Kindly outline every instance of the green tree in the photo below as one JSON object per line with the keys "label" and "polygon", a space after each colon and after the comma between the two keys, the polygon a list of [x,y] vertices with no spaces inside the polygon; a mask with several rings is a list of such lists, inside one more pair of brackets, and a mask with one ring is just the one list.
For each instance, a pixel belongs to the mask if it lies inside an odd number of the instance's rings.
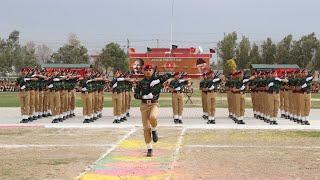
{"label": "green tree", "polygon": [[262,63],[268,64],[272,64],[276,63],[275,56],[276,58],[276,45],[272,42],[271,38],[267,38],[267,40],[263,42],[262,47],[261,45],[262,49],[262,56],[261,54]]}
{"label": "green tree", "polygon": [[88,52],[87,48],[83,46],[76,36],[77,35],[71,34],[69,38],[68,43],[66,44],[62,47],[60,47],[58,51],[52,54],[52,63],[59,63],[74,64],[85,63],[89,63],[89,59]]}
{"label": "green tree", "polygon": [[254,43],[250,52],[249,56],[249,60],[250,64],[257,64],[261,63],[261,57],[259,52],[259,48],[257,44],[255,43]]}
{"label": "green tree", "polygon": [[237,45],[236,40],[237,42],[237,36],[236,32],[232,32],[225,36],[223,40],[218,43],[218,54],[222,59],[222,63],[225,64],[227,60],[234,58],[235,54],[236,47]]}
{"label": "green tree", "polygon": [[308,64],[309,65],[312,65],[312,61],[315,56],[315,52],[316,52],[319,46],[319,42],[314,32],[310,34],[305,36],[302,36],[300,40],[296,41],[293,42],[291,54],[292,63],[298,64],[301,68],[306,68]]}
{"label": "green tree", "polygon": [[108,43],[99,55],[98,59],[96,60],[94,65],[96,68],[100,66],[103,66],[107,71],[112,69],[113,68],[118,68],[122,70],[123,71],[127,71],[128,69],[128,58],[125,52],[121,49],[119,44],[115,43]]}
{"label": "green tree", "polygon": [[292,42],[293,36],[291,35],[287,35],[283,40],[278,43],[277,48],[276,54],[276,58],[275,62],[279,64],[286,64],[290,63],[290,52],[292,48]]}
{"label": "green tree", "polygon": [[236,61],[239,69],[244,69],[249,68],[249,54],[250,56],[251,47],[249,39],[247,37],[243,36],[241,42],[239,43],[239,47],[237,49],[236,54]]}
{"label": "green tree", "polygon": [[318,70],[320,70],[320,46],[319,46],[316,51],[315,54],[314,62],[313,69]]}

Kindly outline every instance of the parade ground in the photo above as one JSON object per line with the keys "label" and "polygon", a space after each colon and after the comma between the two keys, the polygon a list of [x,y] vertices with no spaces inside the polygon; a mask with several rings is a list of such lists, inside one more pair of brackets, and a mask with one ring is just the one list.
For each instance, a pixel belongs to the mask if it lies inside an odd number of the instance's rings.
{"label": "parade ground", "polygon": [[201,118],[202,108],[185,108],[184,113],[184,125],[175,125],[172,121],[172,109],[160,107],[159,124],[159,142],[154,145],[154,156],[150,158],[146,157],[146,149],[144,141],[139,108],[131,108],[131,116],[128,121],[120,124],[113,124],[112,108],[104,108],[103,118],[89,124],[83,124],[82,109],[76,108],[76,117],[57,124],[51,124],[51,118],[43,118],[27,124],[20,124],[19,108],[0,108],[1,119],[0,130],[0,137],[1,179],[275,179],[316,179],[320,177],[320,123],[319,119],[320,109],[311,109],[310,126],[305,126],[283,119],[278,120],[279,125],[270,125],[259,120],[252,118],[252,109],[246,109],[245,125],[238,125],[226,117],[227,109],[217,108],[216,124],[209,125]]}

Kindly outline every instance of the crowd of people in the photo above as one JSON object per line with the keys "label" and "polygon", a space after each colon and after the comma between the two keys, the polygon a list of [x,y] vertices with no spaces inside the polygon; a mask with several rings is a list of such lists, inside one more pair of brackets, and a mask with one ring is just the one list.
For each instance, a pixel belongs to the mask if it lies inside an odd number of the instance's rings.
{"label": "crowd of people", "polygon": [[0,79],[0,92],[13,92],[18,91],[18,88],[17,88],[15,80],[4,79]]}

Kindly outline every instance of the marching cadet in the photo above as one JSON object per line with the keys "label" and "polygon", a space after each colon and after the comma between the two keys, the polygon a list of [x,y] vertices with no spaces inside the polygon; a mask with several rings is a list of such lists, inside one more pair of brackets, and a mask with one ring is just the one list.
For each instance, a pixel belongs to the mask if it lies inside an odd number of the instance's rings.
{"label": "marching cadet", "polygon": [[211,70],[208,71],[210,72],[207,72],[208,79],[205,87],[204,90],[206,90],[207,94],[207,99],[206,97],[207,102],[207,106],[208,120],[207,124],[215,124],[215,118],[216,100],[216,96],[220,82],[222,81],[221,78],[216,76],[216,74],[213,78],[213,71]]}
{"label": "marching cadet", "polygon": [[249,81],[253,79],[255,77],[252,77],[248,78],[244,77],[243,71],[240,71],[235,74],[236,79],[234,87],[232,88],[232,92],[234,95],[235,101],[234,99],[235,105],[235,110],[236,116],[234,120],[236,124],[245,124],[243,120],[244,120],[245,106],[245,92],[244,92]]}
{"label": "marching cadet", "polygon": [[60,101],[60,96],[61,82],[59,81],[63,80],[60,78],[59,71],[54,71],[52,77],[50,78],[48,87],[50,91],[50,110],[51,108],[53,118],[52,123],[58,123],[59,121],[63,121],[60,118],[60,110],[61,106]]}
{"label": "marching cadet", "polygon": [[269,94],[268,95],[268,101],[269,113],[268,120],[271,125],[277,125],[277,117],[280,104],[280,94],[281,82],[288,82],[288,80],[286,79],[281,79],[277,76],[277,72],[275,71],[274,71],[270,73],[271,75],[271,77],[269,81],[268,82],[267,90]]}
{"label": "marching cadet", "polygon": [[92,107],[93,109],[92,102],[92,93],[93,89],[92,84],[92,79],[91,75],[92,75],[90,71],[87,71],[85,77],[81,79],[81,97],[83,105],[83,113],[84,119],[83,123],[88,123],[93,122],[93,112]]}
{"label": "marching cadet", "polygon": [[301,74],[301,79],[302,79],[299,84],[299,87],[297,87],[297,91],[299,91],[299,95],[298,104],[299,108],[298,108],[300,112],[299,113],[299,117],[297,122],[302,124],[303,125],[310,125],[309,120],[309,116],[311,104],[311,82],[313,81],[317,81],[319,73],[316,71],[313,75],[309,74],[307,70],[305,69],[304,69]]}
{"label": "marching cadet", "polygon": [[252,75],[256,78],[251,81],[250,80],[249,87],[249,88],[251,92],[252,107],[254,116],[254,118],[257,118],[259,110],[258,99],[257,87],[257,83],[259,79],[258,80],[258,76],[257,72],[253,72]]}
{"label": "marching cadet", "polygon": [[181,124],[183,123],[182,119],[183,107],[184,103],[183,98],[183,90],[185,87],[186,86],[191,84],[190,79],[191,78],[185,79],[184,80],[180,72],[175,72],[173,76],[174,78],[174,79],[170,81],[169,88],[170,91],[172,91],[172,103],[174,122],[176,124]]}
{"label": "marching cadet", "polygon": [[124,78],[121,78],[121,70],[119,69],[115,69],[114,72],[114,77],[112,81],[111,81],[109,85],[112,90],[112,101],[113,109],[114,119],[113,123],[118,123],[122,122],[120,120],[122,117],[122,107],[123,99],[122,101],[123,96],[122,95],[121,82],[125,81],[124,80]]}
{"label": "marching cadet", "polygon": [[47,117],[53,115],[51,114],[50,105],[50,91],[48,87],[49,85],[49,80],[50,78],[48,77],[52,75],[47,72],[46,71],[44,75],[45,77],[43,83],[44,92],[43,103],[44,112],[43,117]]}
{"label": "marching cadet", "polygon": [[20,106],[22,118],[23,119],[19,122],[22,123],[27,123],[29,118],[29,105],[30,95],[29,90],[28,81],[30,81],[30,78],[27,78],[27,74],[26,69],[22,69],[21,68],[20,75],[17,79],[17,84],[19,87],[19,94]]}
{"label": "marching cadet", "polygon": [[226,82],[225,84],[225,88],[227,95],[227,99],[229,115],[228,117],[231,119],[235,120],[235,109],[234,107],[235,105],[234,98],[235,100],[234,95],[232,92],[232,90],[234,86],[236,81],[235,78],[235,72],[231,72],[233,73],[230,73],[229,77]]}
{"label": "marching cadet", "polygon": [[27,78],[30,78],[34,80],[32,80],[29,81],[29,90],[30,96],[29,107],[30,105],[29,112],[29,116],[31,116],[31,119],[29,120],[36,120],[37,118],[35,111],[35,98],[36,94],[35,91],[37,84],[37,80],[36,78],[34,79],[34,70],[30,70],[27,76]]}
{"label": "marching cadet", "polygon": [[147,146],[147,157],[151,157],[153,155],[153,151],[151,141],[151,137],[154,143],[158,142],[157,126],[157,118],[159,114],[159,104],[158,100],[160,95],[161,90],[163,87],[163,83],[168,80],[172,76],[170,74],[160,75],[155,75],[155,70],[152,65],[146,65],[144,68],[144,78],[138,82],[134,92],[134,98],[141,100],[140,110],[141,112],[143,126],[144,132],[144,136],[145,142]]}
{"label": "marching cadet", "polygon": [[209,116],[208,117],[207,104],[207,92],[206,88],[208,80],[207,81],[208,77],[208,76],[206,72],[203,72],[203,78],[200,82],[200,86],[199,88],[201,92],[201,98],[203,113],[202,117],[204,120],[208,120]]}
{"label": "marching cadet", "polygon": [[78,80],[80,76],[75,75],[74,73],[70,72],[68,75],[67,79],[66,79],[68,95],[67,104],[67,113],[68,117],[74,117],[75,115],[74,111],[75,109],[75,90],[77,83]]}
{"label": "marching cadet", "polygon": [[[132,91],[133,83],[134,80],[133,79],[131,80],[124,81],[124,89],[125,97],[124,95],[125,99],[125,112],[124,110],[125,119],[129,117],[130,115],[130,110],[132,98],[132,94],[133,90]],[[131,78],[130,77],[130,73],[127,73],[126,76],[127,79]]]}

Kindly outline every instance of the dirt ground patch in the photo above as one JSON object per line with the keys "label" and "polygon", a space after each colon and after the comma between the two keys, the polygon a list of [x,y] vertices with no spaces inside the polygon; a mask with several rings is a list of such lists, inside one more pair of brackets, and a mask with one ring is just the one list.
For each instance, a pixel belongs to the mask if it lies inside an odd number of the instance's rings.
{"label": "dirt ground patch", "polygon": [[201,130],[191,130],[186,133],[177,166],[176,165],[174,179],[298,179],[316,179],[320,178],[320,144],[319,140],[320,132],[314,131],[271,131],[249,130],[244,131],[236,130],[219,130],[215,131]]}
{"label": "dirt ground patch", "polygon": [[[16,128],[12,129],[1,129],[0,136],[0,179],[73,179],[89,165],[96,161],[99,157],[109,149],[111,145],[115,143],[123,136],[130,131],[127,129],[56,129],[34,128]],[[26,145],[29,147],[21,147],[21,145]],[[14,146],[18,144],[18,148]],[[9,148],[4,146],[11,146]]]}

